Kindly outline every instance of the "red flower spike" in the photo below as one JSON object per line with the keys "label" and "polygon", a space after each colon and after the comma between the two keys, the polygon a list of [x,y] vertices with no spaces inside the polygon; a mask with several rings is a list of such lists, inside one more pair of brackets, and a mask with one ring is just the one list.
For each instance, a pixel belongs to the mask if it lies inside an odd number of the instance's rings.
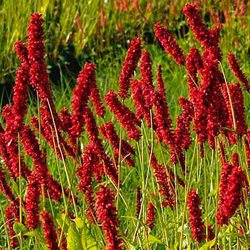
{"label": "red flower spike", "polygon": [[134,150],[131,145],[127,142],[125,140],[121,139],[121,145],[120,143],[120,139],[115,130],[114,126],[112,122],[110,122],[101,126],[100,130],[103,135],[110,143],[114,149],[115,153],[119,154],[120,153],[124,159],[126,163],[130,166],[134,166],[134,160],[131,159],[131,155],[135,154],[134,153]]}
{"label": "red flower spike", "polygon": [[131,85],[132,91],[132,97],[136,110],[136,117],[137,119],[141,119],[144,118],[148,127],[151,127],[151,122],[150,109],[145,106],[145,99],[143,95],[143,89],[142,82],[137,80],[133,80]]}
{"label": "red flower spike", "polygon": [[72,98],[72,111],[71,122],[72,126],[70,129],[70,133],[73,138],[79,138],[83,130],[84,120],[83,118],[84,110],[86,106],[89,99],[90,94],[93,83],[95,80],[95,68],[94,64],[86,63],[83,68],[79,74],[77,80],[78,85],[74,88]]}
{"label": "red flower spike", "polygon": [[250,170],[250,148],[249,139],[245,138],[244,140],[246,155],[248,167]]}
{"label": "red flower spike", "polygon": [[191,230],[192,236],[197,242],[201,242],[205,237],[204,233],[205,229],[205,226],[202,220],[202,212],[200,207],[201,203],[201,200],[199,196],[196,191],[197,190],[191,189],[193,190],[189,191],[187,200],[187,204],[189,212],[189,219]]}
{"label": "red flower spike", "polygon": [[218,224],[221,226],[224,224],[228,224],[229,220],[234,214],[242,201],[242,189],[246,182],[246,176],[242,169],[241,170],[240,166],[234,165],[230,165],[230,169],[226,164],[222,167],[220,186],[219,207],[216,216]]}
{"label": "red flower spike", "polygon": [[97,191],[96,212],[99,224],[100,223],[102,223],[101,226],[104,233],[107,246],[106,245],[106,250],[120,250],[124,249],[124,246],[122,240],[119,235],[119,221],[117,217],[117,213],[116,209],[114,205],[115,196],[113,191],[107,187],[101,185],[99,191]]}
{"label": "red flower spike", "polygon": [[8,205],[5,210],[5,218],[7,227],[9,231],[9,237],[11,238],[10,243],[11,248],[14,248],[18,246],[18,240],[15,238],[14,237],[16,234],[13,228],[14,222],[19,222],[19,201],[17,200],[15,200]]}
{"label": "red flower spike", "polygon": [[146,108],[152,108],[154,101],[154,88],[153,84],[152,67],[152,63],[149,52],[147,51],[143,51],[141,58],[141,63],[140,67],[142,79],[141,81],[142,87],[142,93],[145,103]]}
{"label": "red flower spike", "polygon": [[180,98],[179,100],[179,104],[182,108],[182,112],[181,115],[178,116],[177,121],[177,127],[175,130],[175,135],[174,133],[175,139],[175,145],[178,145],[178,149],[179,148],[186,151],[190,146],[192,142],[192,140],[190,132],[190,124],[194,116],[194,111],[192,103],[185,98]]}
{"label": "red flower spike", "polygon": [[199,86],[197,73],[201,71],[203,68],[203,64],[201,56],[197,48],[191,48],[186,58],[186,67],[188,75],[188,82],[190,98],[193,103],[198,92],[197,91],[198,87]]}
{"label": "red flower spike", "polygon": [[88,204],[89,215],[91,214],[90,218],[91,222],[92,220],[94,221],[95,214],[94,199],[94,195],[93,191],[92,180],[94,176],[94,169],[97,165],[99,163],[99,159],[95,153],[94,150],[95,145],[91,142],[86,148],[82,158],[82,166],[77,170],[77,174],[80,181],[80,183],[78,187],[80,190],[84,192],[85,198]]}
{"label": "red flower spike", "polygon": [[43,211],[41,214],[42,225],[43,227],[44,235],[46,242],[46,243],[48,250],[59,250],[57,239],[57,235],[55,230],[53,221],[51,216],[48,211]]}
{"label": "red flower spike", "polygon": [[166,206],[170,206],[170,208],[173,208],[175,204],[175,191],[172,185],[169,181],[169,180],[171,177],[169,178],[166,172],[165,167],[157,162],[155,157],[153,154],[151,157],[151,161],[150,163],[153,169],[154,169],[154,173],[155,177],[160,189],[159,192],[164,198],[164,202],[163,205]]}
{"label": "red flower spike", "polygon": [[27,215],[26,223],[25,223],[28,228],[30,229],[34,229],[39,227],[39,205],[40,189],[39,185],[34,174],[28,178],[27,190],[26,201],[25,207]]}
{"label": "red flower spike", "polygon": [[176,157],[175,147],[174,136],[172,129],[172,121],[169,114],[167,102],[165,102],[160,94],[156,92],[155,95],[154,111],[155,116],[156,132],[157,135],[160,140],[162,139],[164,143],[170,147],[171,160],[174,164],[178,161]]}
{"label": "red flower spike", "polygon": [[18,57],[21,61],[22,62],[28,63],[28,51],[26,45],[20,41],[17,41],[14,46],[14,49],[18,56]]}
{"label": "red flower spike", "polygon": [[165,101],[166,103],[166,97],[164,83],[162,76],[162,69],[161,65],[158,65],[157,76],[157,91],[161,96],[164,102]]}
{"label": "red flower spike", "polygon": [[119,101],[117,96],[112,89],[105,96],[105,100],[110,109],[116,116],[118,120],[121,124],[126,130],[128,134],[128,137],[131,139],[139,140],[140,136],[141,136],[139,131],[136,126],[140,125],[140,121],[136,118],[135,114]]}
{"label": "red flower spike", "polygon": [[141,208],[141,202],[142,196],[140,187],[137,187],[136,192],[136,216],[138,219],[140,214]]}
{"label": "red flower spike", "polygon": [[124,99],[128,97],[128,92],[130,85],[131,77],[132,77],[137,66],[139,60],[141,56],[141,42],[140,38],[135,38],[131,41],[130,46],[130,47],[127,53],[127,55],[123,63],[122,69],[120,74],[119,83],[119,96],[120,96]]}
{"label": "red flower spike", "polygon": [[186,4],[183,10],[183,12],[187,18],[187,20],[197,40],[201,43],[203,47],[210,47],[210,41],[211,43],[209,31],[203,21],[202,18],[201,12],[199,10],[197,4],[193,3],[189,3],[187,4]]}
{"label": "red flower spike", "polygon": [[11,202],[14,202],[16,199],[13,193],[9,184],[7,183],[5,175],[1,167],[0,168],[0,192],[6,196]]}
{"label": "red flower spike", "polygon": [[166,52],[167,53],[171,55],[171,56],[175,61],[175,62],[181,66],[185,64],[185,58],[184,54],[182,50],[178,45],[173,37],[160,23],[156,23],[154,27],[154,30],[156,38],[157,38],[163,47]]}
{"label": "red flower spike", "polygon": [[[240,87],[239,84],[230,84],[228,85],[229,89],[229,93],[228,92],[225,84],[223,84],[222,87],[223,94],[228,112],[229,116],[228,122],[227,124],[230,129],[234,129],[233,118],[233,114],[235,119],[236,125],[236,129],[237,135],[241,137],[242,136],[247,133],[247,127],[245,115],[244,101],[242,92]],[[230,100],[228,96],[228,95],[230,92],[233,109],[233,113],[232,110]]]}
{"label": "red flower spike", "polygon": [[237,60],[234,54],[232,53],[233,52],[229,53],[227,58],[228,60],[229,65],[233,73],[239,82],[241,82],[245,87],[248,92],[250,91],[250,85],[245,75],[241,69]]}
{"label": "red flower spike", "polygon": [[148,202],[147,212],[146,225],[152,230],[155,224],[155,209],[156,211],[155,207],[151,201]]}
{"label": "red flower spike", "polygon": [[90,101],[92,102],[96,112],[97,116],[102,117],[104,117],[105,113],[105,108],[100,97],[100,95],[96,82],[96,78],[94,73],[92,80],[92,84],[90,94]]}
{"label": "red flower spike", "polygon": [[89,107],[85,107],[84,111],[84,115],[83,115],[87,133],[88,133],[88,136],[90,140],[91,141],[93,142],[99,139],[98,138],[99,133],[98,128],[96,123],[95,118],[92,112]]}

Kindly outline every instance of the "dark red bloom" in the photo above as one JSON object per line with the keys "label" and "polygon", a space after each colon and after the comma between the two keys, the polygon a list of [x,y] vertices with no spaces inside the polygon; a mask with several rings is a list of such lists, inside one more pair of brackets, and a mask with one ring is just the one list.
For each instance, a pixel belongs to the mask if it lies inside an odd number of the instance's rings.
{"label": "dark red bloom", "polygon": [[182,50],[178,45],[173,37],[160,23],[156,23],[154,27],[154,30],[156,38],[157,38],[163,47],[166,52],[166,53],[170,54],[173,59],[174,59],[176,63],[180,65],[184,65],[185,63],[185,58],[184,54]]}
{"label": "dark red bloom", "polygon": [[183,12],[187,18],[187,20],[197,40],[201,43],[203,47],[210,47],[211,44],[209,43],[211,42],[210,37],[209,31],[206,26],[202,19],[202,17],[201,13],[198,8],[197,4],[193,3],[187,3],[184,8],[183,11]]}
{"label": "dark red bloom", "polygon": [[170,180],[169,176],[168,176],[165,168],[164,165],[158,164],[154,155],[151,156],[151,161],[150,163],[153,169],[154,169],[154,173],[155,177],[160,189],[159,192],[164,198],[163,206],[169,206],[172,208],[174,207],[175,203],[175,191]]}
{"label": "dark red bloom", "polygon": [[189,92],[190,98],[192,102],[195,100],[197,94],[197,90],[199,86],[198,77],[197,73],[203,69],[203,64],[201,56],[197,48],[191,48],[186,58],[186,67],[188,75],[188,80]]}
{"label": "dark red bloom", "polygon": [[77,174],[80,181],[79,185],[78,186],[79,189],[84,192],[85,198],[88,204],[88,212],[90,221],[94,221],[95,216],[94,197],[92,182],[94,175],[94,170],[99,162],[99,159],[95,153],[94,150],[95,145],[91,142],[86,148],[83,155],[82,160],[82,166],[77,170]]}
{"label": "dark red bloom", "polygon": [[142,82],[135,79],[136,80],[133,80],[131,85],[132,91],[132,97],[136,110],[136,117],[137,119],[141,119],[144,118],[148,127],[151,127],[151,119],[150,108],[146,107],[145,104],[145,99],[143,95],[143,87]]}
{"label": "dark red bloom", "polygon": [[154,101],[154,88],[153,84],[152,67],[152,63],[149,52],[147,51],[143,51],[141,58],[141,63],[140,67],[142,79],[141,81],[142,87],[142,93],[144,100],[144,105],[148,108],[150,109],[153,105]]}
{"label": "dark red bloom", "polygon": [[105,138],[109,141],[112,146],[113,146],[115,153],[120,154],[124,159],[126,163],[130,166],[134,166],[134,160],[131,159],[131,155],[135,154],[134,153],[134,150],[130,144],[124,140],[119,138],[119,137],[115,130],[114,126],[112,122],[110,122],[105,124],[100,127],[101,132]]}
{"label": "dark red bloom", "polygon": [[45,211],[44,210],[41,214],[41,217],[43,229],[44,235],[46,242],[47,248],[50,250],[59,250],[57,239],[57,237],[56,230],[55,230],[53,221],[51,216],[49,212]]}
{"label": "dark red bloom", "polygon": [[233,158],[233,165],[226,162],[222,165],[220,185],[219,206],[218,210],[216,214],[217,221],[220,226],[224,224],[228,224],[229,220],[234,214],[238,208],[241,202],[243,197],[242,190],[246,183],[246,176],[245,174],[239,165],[238,155],[234,153]]}
{"label": "dark red bloom", "polygon": [[44,187],[48,191],[51,198],[55,200],[59,200],[61,198],[62,194],[61,186],[58,182],[54,180],[50,173],[49,173],[45,158],[45,154],[41,151],[37,140],[34,133],[28,126],[24,126],[22,131],[20,135],[23,148],[25,153],[32,158],[34,166],[33,174],[35,179],[36,179],[37,183],[39,183],[40,187]]}
{"label": "dark red bloom", "polygon": [[166,97],[164,83],[162,76],[162,69],[161,65],[158,66],[157,75],[157,91],[161,96],[164,101],[166,101]]}
{"label": "dark red bloom", "polygon": [[9,184],[7,183],[5,175],[2,168],[0,166],[0,192],[4,194],[11,202],[14,202],[16,199],[13,193]]}
{"label": "dark red bloom", "polygon": [[[239,84],[230,84],[228,85],[229,91],[228,93],[226,84],[223,84],[222,87],[223,95],[225,100],[228,113],[229,117],[228,118],[227,125],[229,129],[236,129],[237,135],[241,137],[243,135],[247,133],[247,127],[245,115],[244,101],[242,92],[240,87]],[[229,94],[230,92],[230,98],[229,99]],[[233,107],[233,112],[232,110]]]}
{"label": "dark red bloom", "polygon": [[122,69],[120,74],[119,83],[119,94],[123,99],[128,97],[128,92],[130,85],[131,78],[137,66],[137,64],[141,56],[141,42],[140,38],[135,38],[131,41],[130,46],[130,47],[127,53],[127,55],[123,63]]}
{"label": "dark red bloom", "polygon": [[229,53],[227,58],[228,60],[229,65],[233,73],[239,82],[241,82],[246,88],[249,93],[250,89],[250,86],[245,75],[241,69],[237,60],[234,54],[232,53],[233,52]]}
{"label": "dark red bloom", "polygon": [[174,164],[179,160],[176,158],[175,147],[174,136],[172,126],[172,121],[171,119],[168,111],[168,107],[167,103],[160,94],[156,92],[155,95],[154,112],[155,110],[154,115],[156,127],[156,133],[159,139],[164,141],[163,142],[170,147],[171,160]]}
{"label": "dark red bloom", "polygon": [[114,113],[118,120],[121,124],[126,130],[128,134],[128,137],[132,139],[139,140],[140,136],[140,133],[136,126],[141,124],[137,118],[136,118],[135,114],[119,101],[117,96],[112,89],[105,96],[105,100],[111,111]]}
{"label": "dark red bloom", "polygon": [[185,98],[179,98],[179,104],[182,108],[182,111],[181,115],[178,116],[177,121],[177,127],[175,130],[175,135],[174,133],[175,138],[175,142],[176,146],[182,150],[187,150],[190,146],[192,142],[192,140],[190,132],[190,124],[192,120],[194,115],[194,111],[192,103]]}
{"label": "dark red bloom", "polygon": [[136,217],[139,218],[141,209],[141,202],[142,196],[140,187],[137,187],[136,192]]}
{"label": "dark red bloom", "polygon": [[83,68],[79,74],[77,80],[78,85],[74,88],[72,98],[72,111],[71,122],[72,126],[70,129],[71,136],[74,138],[79,138],[83,130],[84,120],[83,116],[85,108],[89,99],[92,85],[95,80],[95,68],[94,64],[86,63]]}
{"label": "dark red bloom", "polygon": [[116,209],[114,205],[115,196],[113,191],[107,187],[101,185],[99,191],[97,191],[96,212],[99,224],[101,222],[101,226],[104,233],[107,246],[106,245],[106,250],[119,250],[124,249],[124,246],[122,240],[119,235],[119,221],[117,217],[117,213]]}
{"label": "dark red bloom", "polygon": [[39,202],[40,194],[41,190],[39,184],[36,179],[35,175],[30,174],[32,175],[28,178],[27,190],[26,201],[25,205],[27,216],[26,222],[26,226],[30,229],[34,229],[39,227]]}
{"label": "dark red bloom", "polygon": [[59,119],[60,117],[61,124],[63,131],[68,132],[69,134],[69,130],[72,125],[71,120],[71,114],[70,114],[68,109],[66,108],[62,108],[59,114]]}
{"label": "dark red bloom", "polygon": [[248,137],[246,138],[245,138],[244,142],[245,146],[245,150],[247,159],[248,167],[250,170],[250,150],[249,135],[249,131],[248,133]]}
{"label": "dark red bloom", "polygon": [[205,229],[205,226],[202,220],[202,212],[200,207],[201,205],[201,200],[195,189],[192,189],[188,194],[187,202],[189,213],[189,219],[191,230],[192,235],[194,239],[198,242],[201,242],[205,237],[204,233]]}
{"label": "dark red bloom", "polygon": [[90,101],[92,102],[96,112],[97,116],[102,117],[104,117],[105,113],[105,108],[102,102],[99,91],[98,86],[97,88],[95,73],[92,79],[91,86],[90,97]]}
{"label": "dark red bloom", "polygon": [[11,238],[10,243],[11,248],[13,248],[17,247],[18,243],[17,239],[15,238],[13,238],[16,234],[13,228],[13,226],[15,222],[19,222],[19,201],[17,200],[15,200],[8,205],[5,210],[5,216],[6,224],[8,228],[9,232],[9,237]]}
{"label": "dark red bloom", "polygon": [[22,61],[20,62],[24,62],[28,63],[28,52],[26,44],[22,43],[21,41],[17,41],[14,46],[14,49],[18,56],[18,58]]}
{"label": "dark red bloom", "polygon": [[148,202],[147,212],[146,225],[152,230],[155,224],[155,209],[156,211],[155,207],[151,201]]}

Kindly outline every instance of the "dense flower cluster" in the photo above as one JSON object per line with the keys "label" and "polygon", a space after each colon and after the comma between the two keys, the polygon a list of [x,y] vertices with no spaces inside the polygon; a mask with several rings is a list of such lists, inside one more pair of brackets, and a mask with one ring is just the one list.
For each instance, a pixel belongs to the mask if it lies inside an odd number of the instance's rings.
{"label": "dense flower cluster", "polygon": [[156,23],[154,27],[155,35],[165,50],[166,52],[170,54],[177,64],[182,65],[186,64],[185,63],[185,57],[182,50],[178,45],[171,34],[159,23]]}
{"label": "dense flower cluster", "polygon": [[[154,155],[151,155],[151,165],[154,171],[154,174],[157,182],[159,186],[159,193],[163,196],[164,200],[162,204],[164,206],[169,206],[172,208],[174,207],[175,203],[175,190],[172,183],[170,182],[171,176],[171,172],[169,177],[164,166],[164,165],[159,164],[156,159]],[[172,178],[174,177],[173,175]]]}
{"label": "dense flower cluster", "polygon": [[115,154],[121,154],[125,161],[129,166],[134,166],[134,160],[130,157],[135,154],[134,150],[130,144],[126,141],[122,139],[120,141],[120,139],[115,130],[114,126],[112,122],[110,122],[101,126],[101,132],[103,135],[110,143],[113,147],[115,152]]}
{"label": "dense flower cluster", "polygon": [[59,250],[57,239],[57,235],[55,230],[53,221],[51,216],[49,212],[45,211],[44,210],[41,214],[41,217],[44,234],[46,242],[46,243],[48,250]]}
{"label": "dense flower cluster", "polygon": [[110,90],[105,96],[105,100],[110,109],[114,113],[121,124],[127,131],[128,135],[128,137],[132,139],[139,140],[140,136],[140,133],[137,127],[140,123],[138,119],[136,118],[135,114],[119,101],[117,95],[113,92],[115,91]]}
{"label": "dense flower cluster", "polygon": [[131,41],[129,51],[128,49],[127,55],[124,61],[120,75],[119,82],[119,94],[123,99],[127,97],[128,97],[128,92],[130,85],[131,77],[132,77],[137,66],[137,64],[141,56],[141,42],[140,38],[135,38]]}
{"label": "dense flower cluster", "polygon": [[218,224],[221,226],[224,224],[228,224],[229,220],[234,214],[238,208],[242,200],[242,189],[245,185],[246,181],[246,176],[245,174],[239,165],[238,155],[234,153],[233,158],[233,163],[231,164],[226,161],[222,163],[221,177],[220,184],[219,207],[216,216]]}
{"label": "dense flower cluster", "polygon": [[147,211],[146,224],[150,229],[154,229],[153,228],[155,224],[155,207],[151,201],[149,201],[148,204]]}
{"label": "dense flower cluster", "polygon": [[245,75],[242,71],[234,54],[231,52],[230,54],[229,52],[227,59],[228,57],[228,62],[231,69],[235,76],[238,80],[240,82],[244,85],[248,92],[250,91],[250,86]]}
{"label": "dense flower cluster", "polygon": [[119,235],[118,227],[119,229],[119,221],[117,217],[117,212],[115,207],[114,206],[114,192],[107,187],[101,185],[99,191],[95,194],[97,194],[96,208],[96,212],[99,223],[100,222],[105,235],[106,244],[107,244],[106,250],[117,250],[124,249],[124,245]]}
{"label": "dense flower cluster", "polygon": [[191,232],[193,237],[197,242],[201,242],[204,238],[205,237],[204,233],[205,229],[205,226],[202,220],[202,212],[200,207],[201,203],[200,197],[199,196],[196,191],[197,190],[192,189],[188,194],[187,202],[189,213],[189,219],[191,230]]}

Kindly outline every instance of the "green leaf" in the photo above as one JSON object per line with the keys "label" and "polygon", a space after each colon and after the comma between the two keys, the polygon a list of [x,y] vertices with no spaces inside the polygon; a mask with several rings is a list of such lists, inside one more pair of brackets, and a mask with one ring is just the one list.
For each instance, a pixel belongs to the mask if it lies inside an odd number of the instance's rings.
{"label": "green leaf", "polygon": [[85,223],[84,222],[80,217],[76,217],[75,219],[75,223],[78,229],[79,229],[83,228]]}
{"label": "green leaf", "polygon": [[22,233],[23,234],[27,232],[28,231],[26,227],[22,223],[16,222],[15,222],[13,226],[13,228],[16,234]]}
{"label": "green leaf", "polygon": [[29,231],[24,234],[26,236],[31,237],[35,237],[39,238],[41,236],[41,232],[40,231],[35,229],[36,230]]}
{"label": "green leaf", "polygon": [[149,235],[148,238],[143,240],[143,246],[155,244],[155,243],[160,244],[162,243],[162,241],[156,237],[152,235]]}
{"label": "green leaf", "polygon": [[83,250],[98,250],[97,245],[97,243],[94,238],[90,233],[90,230],[85,228],[82,231],[81,237],[81,241],[83,248]]}
{"label": "green leaf", "polygon": [[208,250],[212,248],[210,247],[213,247],[215,243],[215,239],[206,243],[201,247],[200,246],[199,250]]}
{"label": "green leaf", "polygon": [[71,224],[69,227],[67,237],[67,249],[70,250],[83,250],[83,246],[82,246],[80,233],[76,228],[75,224]]}

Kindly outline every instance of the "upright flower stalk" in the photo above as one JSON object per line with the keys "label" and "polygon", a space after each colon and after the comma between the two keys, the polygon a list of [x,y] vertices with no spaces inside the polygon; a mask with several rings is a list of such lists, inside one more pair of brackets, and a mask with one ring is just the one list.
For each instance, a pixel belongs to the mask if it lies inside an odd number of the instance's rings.
{"label": "upright flower stalk", "polygon": [[102,229],[104,233],[107,246],[106,245],[106,250],[120,250],[124,249],[124,246],[119,234],[119,221],[117,217],[117,212],[115,207],[114,206],[114,202],[115,198],[114,193],[112,190],[107,187],[103,186],[99,186],[101,187],[97,193],[96,210],[98,220],[101,224]]}

